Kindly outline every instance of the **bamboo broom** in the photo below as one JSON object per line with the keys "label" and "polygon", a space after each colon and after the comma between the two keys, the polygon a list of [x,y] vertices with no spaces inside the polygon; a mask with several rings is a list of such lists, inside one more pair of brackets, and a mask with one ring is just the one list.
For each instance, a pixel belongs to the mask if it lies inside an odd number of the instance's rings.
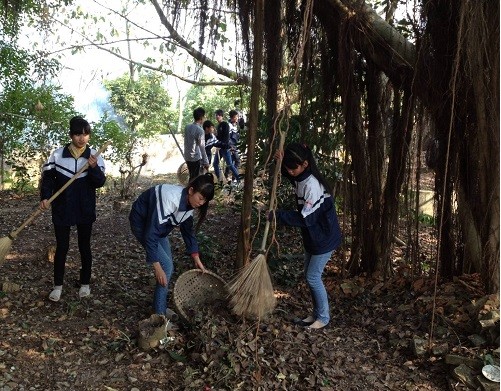
{"label": "bamboo broom", "polygon": [[[230,299],[229,302],[230,307],[234,314],[244,317],[256,318],[260,318],[272,312],[276,305],[276,301],[267,262],[266,251],[267,238],[271,222],[267,219],[265,227],[261,246],[258,254],[252,262],[241,271],[233,281],[229,284],[228,289]],[[274,210],[276,199],[276,191],[281,164],[282,156],[277,159],[270,196],[269,210]],[[285,132],[280,130],[280,140],[278,150],[282,151],[284,146],[285,138]]]}
{"label": "bamboo broom", "polygon": [[[12,243],[16,238],[21,231],[29,224],[39,215],[44,211],[38,207],[37,210],[27,219],[22,223],[20,227],[14,230],[7,236],[0,239],[0,267],[5,261],[6,256],[10,251]],[[48,201],[49,206],[54,199],[58,196],[84,171],[88,168],[88,161],[85,165],[67,181],[57,192],[52,195]],[[111,143],[111,141],[108,141],[99,149],[95,155],[96,157],[106,150]]]}

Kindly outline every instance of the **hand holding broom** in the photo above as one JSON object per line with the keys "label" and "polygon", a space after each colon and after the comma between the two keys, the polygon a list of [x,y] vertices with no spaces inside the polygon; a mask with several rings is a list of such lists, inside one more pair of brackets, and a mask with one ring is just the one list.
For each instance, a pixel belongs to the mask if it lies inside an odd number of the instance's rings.
{"label": "hand holding broom", "polygon": [[[37,210],[25,220],[23,224],[18,228],[13,231],[6,237],[0,239],[0,267],[5,261],[5,257],[9,252],[13,241],[23,229],[35,219],[39,215],[43,212],[43,209],[37,207]],[[47,206],[51,204],[54,199],[58,196],[75,180],[79,177],[81,173],[87,169],[89,165],[88,162],[76,173],[55,193],[49,199],[46,204]],[[108,141],[100,148],[94,156],[96,157],[106,150],[111,143],[111,141]]]}
{"label": "hand holding broom", "polygon": [[[237,277],[231,282],[228,288],[230,299],[230,306],[233,312],[239,316],[261,318],[274,310],[276,304],[276,300],[267,263],[266,252],[266,246],[269,229],[271,223],[267,218],[261,246],[259,253],[253,261],[241,271]],[[276,199],[276,191],[281,165],[282,156],[281,153],[276,163],[271,191],[270,195],[269,210],[274,210]],[[280,130],[280,140],[278,150],[282,152],[285,142],[285,132]]]}

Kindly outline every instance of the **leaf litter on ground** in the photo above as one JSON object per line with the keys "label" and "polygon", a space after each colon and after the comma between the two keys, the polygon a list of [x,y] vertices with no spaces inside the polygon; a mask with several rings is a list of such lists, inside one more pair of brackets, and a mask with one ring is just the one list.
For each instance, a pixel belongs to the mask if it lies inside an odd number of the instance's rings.
{"label": "leaf litter on ground", "polygon": [[[343,274],[341,256],[335,257],[326,270],[325,279],[330,298],[332,318],[328,328],[313,333],[292,324],[294,316],[306,316],[310,308],[310,293],[301,275],[301,261],[296,237],[289,232],[276,231],[281,251],[270,259],[278,306],[271,315],[259,320],[242,319],[233,315],[219,303],[197,311],[192,322],[180,325],[169,341],[147,351],[138,347],[138,324],[152,314],[153,273],[144,261],[142,248],[133,238],[128,228],[127,209],[114,211],[111,196],[102,193],[98,200],[98,219],[94,227],[93,244],[94,261],[91,298],[78,299],[79,258],[74,237],[68,255],[66,281],[61,301],[55,304],[47,299],[52,283],[52,266],[48,252],[54,241],[50,215],[42,216],[20,235],[0,272],[0,389],[140,390],[162,390],[166,389],[203,390],[447,390],[451,383],[451,367],[445,363],[444,356],[450,353],[469,358],[491,357],[499,363],[499,347],[494,340],[475,347],[468,337],[477,332],[479,319],[495,310],[499,315],[499,300],[483,293],[478,275],[464,276],[439,286],[436,298],[436,313],[432,345],[446,347],[438,354],[417,355],[413,348],[416,337],[427,341],[430,334],[434,287],[432,276],[424,275],[411,280],[403,268],[395,267],[395,275],[386,281],[364,276],[348,278]],[[217,224],[207,223],[201,228],[212,253],[204,265],[227,281],[234,275],[233,267],[238,220],[233,209],[223,205],[208,212]],[[20,197],[5,191],[1,193],[0,222],[6,231],[23,220],[32,205],[37,203],[37,196]],[[174,278],[193,267],[190,259],[184,255],[184,245],[179,234],[174,232],[171,241],[175,262]]]}

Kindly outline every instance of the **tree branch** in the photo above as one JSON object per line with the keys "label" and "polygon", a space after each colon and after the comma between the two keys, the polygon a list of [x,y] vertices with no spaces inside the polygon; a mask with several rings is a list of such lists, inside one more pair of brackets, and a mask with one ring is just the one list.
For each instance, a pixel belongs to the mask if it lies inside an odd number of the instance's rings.
{"label": "tree branch", "polygon": [[328,0],[327,3],[341,15],[353,20],[359,27],[357,36],[358,40],[358,49],[362,51],[366,57],[375,62],[381,70],[387,74],[394,83],[399,84],[412,78],[413,73],[417,60],[417,55],[415,46],[404,37],[401,33],[382,18],[369,6],[364,1],[346,0]]}
{"label": "tree branch", "polygon": [[[159,72],[169,76],[172,76],[187,83],[200,86],[229,86],[243,84],[234,80],[228,81],[200,81],[189,79],[172,72],[172,70],[163,68],[163,65],[157,66],[131,59],[103,46],[109,43],[96,43],[89,38],[55,18],[52,18],[53,20],[77,34],[84,39],[89,42],[88,44],[71,46],[52,53],[60,52],[66,50],[70,50],[77,47],[91,46],[111,54],[116,57],[128,63],[132,62],[136,66]],[[162,38],[159,35],[158,38]],[[129,41],[128,39],[123,41]]]}
{"label": "tree branch", "polygon": [[212,60],[202,53],[193,48],[184,38],[180,36],[167,19],[160,6],[157,0],[150,0],[156,10],[161,22],[167,29],[170,34],[172,39],[176,41],[184,50],[199,62],[213,70],[217,73],[237,82],[237,84],[244,84],[249,85],[250,83],[248,76],[242,74],[238,74],[235,72],[221,66],[216,62]]}
{"label": "tree branch", "polygon": [[[130,42],[151,41],[149,40],[159,39],[166,40],[169,38],[165,37],[143,37],[145,38],[123,39],[112,41],[108,41],[100,43],[98,44],[101,45],[113,45],[119,43]],[[51,55],[69,50],[74,49],[80,48],[84,48],[88,46],[95,46],[96,44],[91,41],[93,43],[83,44],[77,44],[65,47],[54,51],[48,52],[46,53],[50,55]],[[91,39],[87,38],[85,38],[89,40]]]}

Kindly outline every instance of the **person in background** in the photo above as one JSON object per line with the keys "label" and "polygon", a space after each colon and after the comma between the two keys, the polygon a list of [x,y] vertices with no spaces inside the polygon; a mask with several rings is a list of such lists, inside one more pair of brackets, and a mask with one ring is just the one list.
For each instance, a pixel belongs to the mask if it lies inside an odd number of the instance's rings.
{"label": "person in background", "polygon": [[[199,248],[195,233],[206,218],[209,202],[214,196],[214,180],[212,174],[208,173],[196,177],[185,187],[178,185],[163,184],[152,187],[141,194],[133,203],[129,217],[130,226],[133,234],[146,251],[146,262],[152,266],[156,281],[153,302],[153,306],[155,313],[169,317],[170,311],[167,307],[168,299],[168,287],[174,270],[172,253],[168,236],[174,228],[179,227],[186,246],[186,252],[191,255],[196,267],[205,272],[205,268],[199,256]],[[194,230],[194,210],[198,210],[198,220]]]}
{"label": "person in background", "polygon": [[[40,208],[45,210],[52,206],[52,218],[56,240],[56,249],[54,257],[54,286],[49,295],[49,299],[56,302],[60,300],[64,278],[66,259],[69,248],[71,227],[76,225],[81,264],[79,298],[90,296],[90,283],[92,266],[91,237],[93,224],[96,220],[96,189],[105,185],[105,163],[101,156],[95,157],[96,151],[88,146],[91,133],[91,128],[88,122],[80,116],[74,116],[69,123],[69,131],[70,143],[52,152],[48,160],[43,166],[40,190]],[[88,162],[88,167],[77,179],[49,204],[48,200]]]}
{"label": "person in background", "polygon": [[211,120],[207,120],[203,122],[203,127],[205,135],[205,144],[206,154],[208,159],[209,165],[211,164],[212,160],[212,150],[216,145],[218,141],[214,133],[215,129],[214,125]]}
{"label": "person in background", "polygon": [[216,136],[219,142],[219,151],[215,154],[214,159],[214,168],[215,174],[219,181],[221,186],[223,186],[223,176],[222,178],[219,162],[222,157],[226,163],[227,167],[229,167],[234,177],[237,181],[237,185],[240,183],[239,174],[232,161],[230,153],[229,138],[229,123],[223,120],[224,114],[223,110],[216,110],[215,115],[216,119],[218,123],[217,128],[217,134]]}
{"label": "person in background", "polygon": [[[239,113],[235,110],[230,110],[229,115],[229,139],[230,153],[232,161],[237,171],[240,166],[240,156],[238,148],[238,144],[240,136],[239,130]],[[230,168],[227,166],[225,169],[225,178],[228,178],[230,174]],[[233,177],[233,181],[237,182],[238,178]]]}
{"label": "person in background", "polygon": [[194,122],[185,126],[184,139],[184,158],[187,164],[189,172],[189,181],[190,181],[200,174],[201,166],[207,171],[209,167],[209,163],[206,152],[205,145],[205,134],[202,125],[205,115],[205,110],[199,106],[193,112]]}
{"label": "person in background", "polygon": [[327,293],[322,280],[322,275],[326,265],[330,259],[333,251],[341,244],[342,236],[340,229],[330,186],[320,173],[317,167],[311,151],[307,146],[297,143],[292,143],[283,151],[277,151],[275,158],[279,157],[283,152],[283,157],[281,169],[283,176],[289,179],[295,190],[296,210],[276,210],[268,212],[268,221],[275,219],[278,224],[300,228],[304,247],[304,273],[312,296],[313,310],[308,317],[295,319],[295,323],[309,329],[322,329],[330,322],[330,313]]}

